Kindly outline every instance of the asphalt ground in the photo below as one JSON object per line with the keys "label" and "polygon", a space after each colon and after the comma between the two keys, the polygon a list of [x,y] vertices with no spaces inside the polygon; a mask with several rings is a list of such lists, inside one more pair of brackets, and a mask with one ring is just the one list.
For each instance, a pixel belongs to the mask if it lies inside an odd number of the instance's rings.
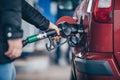
{"label": "asphalt ground", "polygon": [[15,61],[16,71],[17,71],[16,80],[70,80],[70,75],[71,69],[70,65],[63,65],[65,66],[61,65],[63,66],[60,65],[50,64],[49,60],[50,61],[48,57],[42,56],[44,57],[34,57],[33,59],[33,57],[29,59],[25,60],[19,60]]}

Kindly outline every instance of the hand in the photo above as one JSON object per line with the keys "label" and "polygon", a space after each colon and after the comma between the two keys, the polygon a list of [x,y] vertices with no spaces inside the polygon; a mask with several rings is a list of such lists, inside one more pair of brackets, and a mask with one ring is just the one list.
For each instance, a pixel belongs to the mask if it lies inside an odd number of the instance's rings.
{"label": "hand", "polygon": [[8,40],[8,43],[9,47],[7,52],[5,52],[5,55],[11,58],[12,59],[16,58],[20,56],[21,56],[22,50],[22,39],[10,39],[12,40]]}
{"label": "hand", "polygon": [[[57,33],[57,35],[60,35],[60,32],[58,27],[52,23],[50,22],[49,28],[47,29],[54,29]],[[55,36],[54,39],[56,41],[58,41],[60,37],[61,36]]]}

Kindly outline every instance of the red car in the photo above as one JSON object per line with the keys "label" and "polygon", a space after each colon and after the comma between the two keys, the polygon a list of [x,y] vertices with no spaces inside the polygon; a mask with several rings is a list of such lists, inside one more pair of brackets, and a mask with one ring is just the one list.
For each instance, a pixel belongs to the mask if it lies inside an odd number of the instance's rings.
{"label": "red car", "polygon": [[73,76],[75,79],[76,80],[120,80],[120,0],[83,0],[76,10],[74,16],[77,17],[78,21],[78,23],[80,23],[80,19],[81,17],[83,21],[83,25],[84,25],[87,27],[85,31],[86,34],[84,35],[83,44],[75,48],[74,49],[72,52],[72,70]]}

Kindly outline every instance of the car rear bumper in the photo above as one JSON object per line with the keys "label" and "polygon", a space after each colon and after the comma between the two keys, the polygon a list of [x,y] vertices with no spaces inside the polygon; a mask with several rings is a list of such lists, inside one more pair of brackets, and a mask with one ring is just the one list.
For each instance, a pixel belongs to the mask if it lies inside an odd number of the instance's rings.
{"label": "car rear bumper", "polygon": [[76,56],[74,60],[75,64],[74,63],[75,67],[75,68],[77,80],[104,80],[102,79],[106,80],[110,79],[108,80],[120,80],[120,74],[119,67],[112,53],[95,53],[91,52],[89,53],[85,54],[87,55],[82,56],[82,58],[78,56]]}
{"label": "car rear bumper", "polygon": [[102,61],[98,60],[100,61],[96,60],[89,60],[77,58],[75,60],[77,70],[82,73],[90,75],[101,76],[113,76],[113,72],[112,69],[107,61]]}

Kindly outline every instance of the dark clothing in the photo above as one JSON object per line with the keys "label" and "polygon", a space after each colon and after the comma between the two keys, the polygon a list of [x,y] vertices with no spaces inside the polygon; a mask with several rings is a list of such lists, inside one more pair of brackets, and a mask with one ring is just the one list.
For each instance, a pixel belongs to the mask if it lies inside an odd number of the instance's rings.
{"label": "dark clothing", "polygon": [[11,62],[12,60],[3,54],[8,50],[8,45],[7,40],[10,39],[22,38],[23,34],[23,32],[21,28],[21,20],[22,18],[28,22],[34,25],[38,28],[42,30],[46,30],[47,29],[49,25],[49,21],[36,10],[31,6],[24,0],[0,0],[0,63],[4,63]]}

